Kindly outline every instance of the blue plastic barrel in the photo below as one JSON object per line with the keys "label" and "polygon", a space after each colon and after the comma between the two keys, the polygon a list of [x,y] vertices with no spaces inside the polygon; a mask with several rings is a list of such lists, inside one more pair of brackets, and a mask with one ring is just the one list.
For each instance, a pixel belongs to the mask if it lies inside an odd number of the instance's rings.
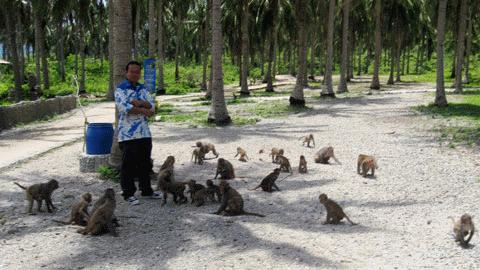
{"label": "blue plastic barrel", "polygon": [[99,155],[110,154],[112,145],[114,131],[112,123],[89,123],[87,128],[86,137],[86,150],[87,154],[92,155]]}

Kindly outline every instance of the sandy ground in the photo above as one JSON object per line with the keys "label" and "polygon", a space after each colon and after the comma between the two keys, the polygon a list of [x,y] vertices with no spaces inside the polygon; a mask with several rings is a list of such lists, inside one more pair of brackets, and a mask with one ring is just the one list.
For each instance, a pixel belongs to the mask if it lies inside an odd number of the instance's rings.
{"label": "sandy ground", "polygon": [[[86,237],[76,233],[77,226],[60,226],[50,220],[66,218],[71,204],[79,194],[88,191],[99,197],[105,188],[113,186],[119,194],[119,185],[99,180],[97,174],[82,174],[78,172],[82,143],[78,142],[60,148],[6,170],[0,174],[0,217],[1,269],[335,269],[480,269],[479,237],[474,236],[471,249],[462,249],[453,242],[449,215],[458,216],[467,212],[479,217],[480,192],[478,185],[480,170],[480,156],[478,151],[459,148],[453,149],[440,145],[430,128],[441,120],[412,113],[408,106],[428,103],[433,98],[420,92],[398,93],[393,92],[352,99],[324,101],[307,100],[314,110],[280,119],[264,120],[253,126],[217,128],[193,128],[157,123],[151,126],[154,137],[153,157],[156,169],[169,154],[176,157],[176,176],[178,180],[196,179],[201,182],[214,176],[216,160],[209,160],[203,166],[190,163],[191,147],[197,140],[214,142],[220,155],[234,163],[237,175],[244,178],[229,181],[244,197],[246,210],[266,214],[265,218],[245,216],[235,217],[222,217],[209,214],[217,209],[218,204],[211,203],[198,208],[189,204],[175,205],[170,201],[162,208],[159,201],[143,199],[140,206],[130,207],[117,195],[117,214],[120,220],[119,236]],[[54,202],[60,210],[52,214],[44,213],[33,216],[26,215],[23,193],[12,181],[28,184],[44,181],[49,178],[59,179],[61,186],[54,194]],[[269,194],[259,191],[248,191],[275,167],[266,154],[257,154],[259,150],[282,146],[296,172],[278,184],[282,191]],[[338,202],[357,225],[322,225],[326,212],[317,199],[322,191]],[[377,155],[379,167],[375,178],[363,178],[356,174],[356,157],[360,153]],[[319,148],[331,144],[343,165],[321,165],[313,163],[313,155]],[[303,154],[308,158],[309,175],[297,174],[298,157]],[[246,163],[233,160],[237,146],[245,148],[252,160]],[[302,147],[299,137],[312,132],[316,140],[316,148]]]}

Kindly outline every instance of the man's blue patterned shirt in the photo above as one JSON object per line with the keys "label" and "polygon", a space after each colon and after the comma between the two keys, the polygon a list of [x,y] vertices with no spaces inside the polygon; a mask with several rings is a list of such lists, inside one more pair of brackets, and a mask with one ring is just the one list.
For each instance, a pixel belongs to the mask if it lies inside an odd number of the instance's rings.
{"label": "man's blue patterned shirt", "polygon": [[134,99],[139,100],[148,101],[152,106],[151,110],[154,110],[154,102],[153,98],[143,84],[138,83],[134,87],[127,79],[117,86],[115,93],[115,100],[118,111],[118,142],[126,141],[135,139],[146,138],[151,138],[151,133],[148,124],[148,120],[146,116],[142,114],[130,114],[129,111],[134,107],[131,103]]}

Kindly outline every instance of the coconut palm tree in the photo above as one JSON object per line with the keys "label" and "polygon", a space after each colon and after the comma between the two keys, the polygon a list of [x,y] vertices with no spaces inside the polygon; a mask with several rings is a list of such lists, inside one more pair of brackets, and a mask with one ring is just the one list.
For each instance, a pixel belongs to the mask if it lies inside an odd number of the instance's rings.
{"label": "coconut palm tree", "polygon": [[1,3],[4,8],[0,14],[5,20],[7,39],[8,45],[11,51],[10,52],[13,66],[15,86],[15,99],[18,103],[23,97],[21,69],[20,63],[19,56],[15,26],[16,15],[19,3],[16,1],[2,1],[5,3]]}
{"label": "coconut palm tree", "polygon": [[248,81],[249,55],[249,35],[248,26],[250,14],[249,9],[249,0],[242,0],[241,6],[242,10],[242,17],[240,18],[241,22],[241,52],[242,56],[241,63],[241,77],[240,81],[241,89],[240,91],[241,95],[246,95],[246,96],[250,95],[248,87]]}
{"label": "coconut palm tree", "polygon": [[223,48],[222,25],[221,21],[222,17],[221,4],[221,0],[212,0],[211,13],[212,41],[212,85],[211,89],[212,97],[212,104],[208,116],[208,121],[216,124],[217,125],[225,125],[231,123],[231,119],[228,113],[224,95],[224,88],[222,69],[222,52]]}
{"label": "coconut palm tree", "polygon": [[371,84],[370,87],[372,89],[376,89],[376,90],[380,89],[379,73],[381,62],[382,45],[381,40],[382,42],[381,25],[382,7],[381,0],[375,0],[375,52],[374,71]]}
{"label": "coconut palm tree", "polygon": [[327,36],[327,59],[325,77],[325,87],[322,89],[321,96],[335,97],[333,90],[332,72],[333,70],[333,59],[334,53],[333,49],[334,29],[335,5],[336,0],[330,0],[329,3],[328,19]]}
{"label": "coconut palm tree", "polygon": [[[350,4],[350,0],[343,0],[343,5],[342,34],[342,45],[341,60],[341,64],[340,81],[338,86],[337,93],[348,92],[346,76],[347,78],[348,52],[348,46],[349,20]],[[349,37],[352,38],[354,37]]]}
{"label": "coconut palm tree", "polygon": [[165,0],[159,0],[158,5],[158,14],[157,25],[158,31],[157,35],[158,39],[158,71],[159,75],[158,78],[158,82],[157,93],[160,94],[165,94],[164,79],[164,23],[164,16]]}
{"label": "coconut palm tree", "polygon": [[156,54],[157,50],[155,45],[156,39],[157,28],[156,19],[156,15],[155,0],[148,0],[148,32],[149,36],[148,41],[148,53],[150,58],[154,58]]}
{"label": "coconut palm tree", "polygon": [[295,87],[290,97],[290,106],[305,106],[304,91],[303,93],[304,83],[304,77],[307,71],[306,63],[307,61],[307,27],[305,22],[306,20],[305,11],[306,13],[306,0],[295,0],[295,16],[297,23],[298,47],[298,73],[296,77],[296,82]]}
{"label": "coconut palm tree", "polygon": [[436,52],[437,56],[436,65],[436,95],[434,103],[435,105],[440,107],[447,106],[447,101],[445,93],[444,82],[444,47],[445,31],[445,27],[447,4],[447,0],[439,0],[438,6],[437,33],[437,47]]}
{"label": "coconut palm tree", "polygon": [[[131,58],[132,44],[132,23],[131,4],[130,0],[116,0],[109,3],[110,4],[114,3],[114,16],[113,20],[114,24],[114,41],[113,45],[114,57],[114,64],[113,77],[115,86],[121,83],[124,79],[124,68]],[[110,165],[116,168],[120,168],[121,164],[121,151],[118,144],[117,133],[116,131],[115,133],[113,141],[111,154],[109,160]],[[115,124],[115,131],[118,127],[117,119],[118,121],[118,112],[116,109]]]}
{"label": "coconut palm tree", "polygon": [[467,8],[469,0],[460,0],[460,8],[458,29],[457,44],[456,55],[455,78],[455,88],[454,93],[463,93],[462,84],[462,71],[464,62],[465,44],[466,22],[468,12]]}

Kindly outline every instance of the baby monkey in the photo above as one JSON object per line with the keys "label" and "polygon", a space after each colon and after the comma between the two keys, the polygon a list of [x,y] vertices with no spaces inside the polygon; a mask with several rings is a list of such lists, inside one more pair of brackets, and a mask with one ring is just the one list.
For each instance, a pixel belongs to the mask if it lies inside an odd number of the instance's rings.
{"label": "baby monkey", "polygon": [[47,208],[47,211],[51,213],[55,206],[53,205],[51,197],[54,190],[55,190],[59,187],[58,180],[53,179],[45,183],[41,183],[32,185],[28,187],[24,187],[16,182],[13,183],[25,190],[26,198],[29,202],[29,207],[28,205],[27,211],[29,214],[33,214],[32,210],[34,201],[38,202],[37,203],[37,208],[38,212],[42,212],[41,207],[43,200],[45,200]]}
{"label": "baby monkey", "polygon": [[309,135],[304,136],[299,139],[304,141],[303,142],[302,145],[304,146],[306,143],[308,148],[309,146],[310,148],[310,143],[313,143],[314,148],[315,147],[315,143],[314,139],[313,134],[309,134]]}
{"label": "baby monkey", "polygon": [[456,221],[452,216],[451,218],[454,223],[454,227],[453,230],[455,237],[455,241],[460,243],[461,246],[466,247],[468,246],[470,241],[474,234],[475,228],[474,229],[474,224],[472,220],[472,216],[468,214],[464,214]]}
{"label": "baby monkey", "polygon": [[332,158],[336,163],[341,164],[339,160],[335,157],[333,147],[329,146],[328,147],[324,147],[319,150],[315,155],[315,157],[314,159],[316,163],[327,164],[329,164],[329,159]]}
{"label": "baby monkey", "polygon": [[90,216],[88,212],[88,208],[90,204],[92,201],[92,195],[89,193],[84,193],[83,195],[82,193],[80,200],[74,204],[72,206],[71,210],[70,219],[67,221],[53,220],[55,222],[67,225],[71,224],[74,225],[86,226],[89,218]]}
{"label": "baby monkey", "polygon": [[237,157],[239,154],[240,156],[238,160],[244,162],[246,162],[248,158],[249,159],[246,152],[243,148],[239,147],[237,147],[237,154],[233,157]]}
{"label": "baby monkey", "polygon": [[307,163],[305,158],[302,154],[300,157],[299,165],[299,169],[298,169],[301,174],[307,173]]}
{"label": "baby monkey", "polygon": [[276,160],[278,156],[282,156],[284,154],[284,150],[283,149],[273,148],[272,147],[270,155],[272,158],[272,163],[276,163]]}
{"label": "baby monkey", "polygon": [[371,176],[374,176],[375,170],[379,168],[378,167],[375,157],[367,155],[361,154],[360,154],[357,161],[357,172],[358,174],[362,174],[363,177],[366,177],[369,170],[371,170]]}
{"label": "baby monkey", "polygon": [[319,197],[320,203],[324,205],[327,211],[327,214],[326,221],[321,224],[339,224],[342,219],[346,218],[351,225],[356,225],[356,223],[353,223],[349,218],[344,212],[342,208],[334,201],[328,198],[327,194],[322,193]]}
{"label": "baby monkey", "polygon": [[280,190],[276,184],[275,182],[278,178],[281,170],[280,168],[275,168],[274,171],[269,174],[263,179],[259,185],[252,189],[249,190],[255,190],[261,187],[263,191],[270,192],[272,192],[274,187],[277,191],[281,191]]}

